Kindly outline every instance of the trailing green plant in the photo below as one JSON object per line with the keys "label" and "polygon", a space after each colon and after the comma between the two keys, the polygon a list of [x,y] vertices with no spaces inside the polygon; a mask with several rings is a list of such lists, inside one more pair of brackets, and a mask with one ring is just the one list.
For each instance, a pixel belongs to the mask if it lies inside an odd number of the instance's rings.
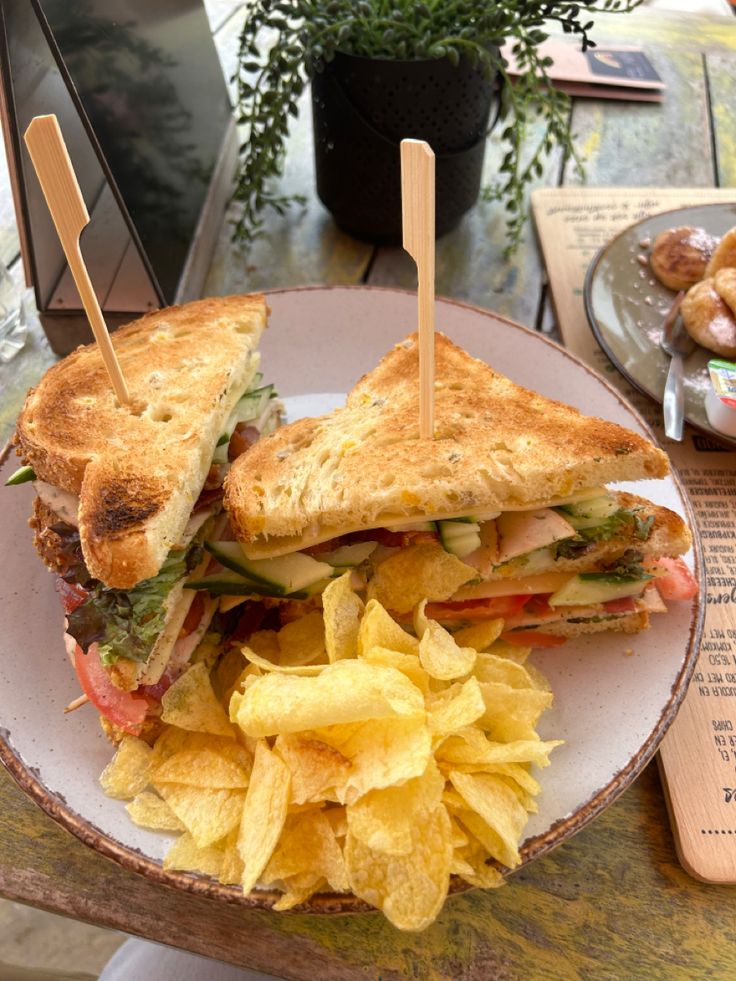
{"label": "trailing green plant", "polygon": [[[490,78],[497,73],[503,81],[502,139],[508,148],[501,162],[499,182],[484,195],[503,200],[507,209],[510,248],[518,244],[525,219],[525,192],[531,181],[543,174],[543,159],[557,146],[580,167],[570,131],[569,99],[551,85],[547,72],[551,62],[537,51],[553,29],[579,37],[583,50],[596,45],[589,34],[595,23],[587,18],[593,12],[629,12],[642,0],[552,0],[548,3],[523,0],[356,0],[252,0],[240,38],[237,79],[238,119],[244,128],[235,198],[242,206],[235,228],[235,237],[248,243],[262,230],[264,209],[271,208],[282,214],[291,202],[304,198],[280,195],[274,188],[281,171],[291,116],[297,115],[299,99],[310,78],[334,58],[336,52],[385,59],[449,59],[455,66],[464,58]],[[497,46],[510,39],[520,74],[512,85]],[[527,146],[532,120],[541,122],[541,135],[531,147]]]}

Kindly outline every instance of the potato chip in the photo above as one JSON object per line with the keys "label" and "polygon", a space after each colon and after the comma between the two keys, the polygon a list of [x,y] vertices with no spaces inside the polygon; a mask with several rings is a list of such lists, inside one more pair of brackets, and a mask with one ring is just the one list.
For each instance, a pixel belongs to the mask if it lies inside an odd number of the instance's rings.
{"label": "potato chip", "polygon": [[221,850],[222,862],[218,877],[221,883],[234,885],[240,883],[242,878],[244,865],[238,849],[239,826],[235,826],[222,841],[217,843],[216,847]]}
{"label": "potato chip", "polygon": [[189,731],[169,725],[164,727],[154,746],[151,761],[151,774],[154,774],[163,761],[184,750],[210,749],[221,752],[225,746],[233,745],[233,739],[222,736],[214,736],[208,733]]}
{"label": "potato chip", "polygon": [[377,599],[386,609],[396,613],[409,613],[423,599],[428,598],[432,601],[448,600],[462,585],[477,576],[477,572],[438,544],[429,543],[402,549],[379,564],[368,588],[369,598]]}
{"label": "potato chip", "polygon": [[407,677],[426,697],[430,689],[430,681],[429,676],[422,666],[417,654],[407,654],[383,647],[372,647],[362,656],[364,660],[371,663],[395,668]]}
{"label": "potato chip", "polygon": [[277,636],[280,654],[279,663],[284,666],[298,666],[326,660],[326,654],[325,625],[322,613],[318,610],[314,610],[306,615],[283,626]]}
{"label": "potato chip", "polygon": [[524,666],[531,680],[534,687],[541,691],[551,692],[551,687],[548,680],[541,671],[532,664],[526,664]]}
{"label": "potato chip", "polygon": [[369,791],[403,783],[422,774],[428,765],[432,752],[432,740],[424,717],[402,718],[395,717],[368,721],[351,726],[334,726],[327,730],[318,730],[318,736],[335,747],[352,762],[351,769],[344,783],[336,788],[337,799],[343,803],[351,803]]}
{"label": "potato chip", "polygon": [[549,753],[562,742],[557,740],[543,741],[538,739],[516,741],[509,743],[491,742],[481,730],[470,726],[448,737],[438,748],[436,754],[438,761],[443,762],[467,764],[477,763],[482,764],[491,764],[515,762],[520,763],[533,762],[542,767],[549,765]]}
{"label": "potato chip", "polygon": [[467,804],[470,812],[461,812],[457,817],[484,846],[491,856],[511,869],[520,863],[518,844],[527,821],[527,812],[512,789],[499,777],[489,774],[470,774],[451,771],[448,776],[453,786]]}
{"label": "potato chip", "polygon": [[486,708],[479,723],[492,740],[505,743],[536,738],[535,726],[543,711],[551,705],[553,697],[551,692],[543,692],[532,688],[516,689],[504,684],[498,683],[482,682],[479,686]]}
{"label": "potato chip", "polygon": [[332,827],[323,810],[314,811],[288,816],[279,842],[263,873],[263,879],[267,884],[279,880],[286,880],[301,873],[309,872],[326,881],[333,890],[344,891],[348,888],[347,873],[342,851],[337,841]]}
{"label": "potato chip", "polygon": [[348,832],[375,852],[398,856],[409,854],[413,847],[414,824],[425,820],[440,805],[445,781],[432,760],[423,774],[399,786],[391,786],[366,793],[347,809]]}
{"label": "potato chip", "polygon": [[402,674],[393,668],[367,664],[363,660],[340,660],[328,666],[315,678],[307,678],[271,674],[255,680],[237,703],[236,718],[238,725],[249,735],[262,736],[305,731],[323,726],[389,716],[425,716],[422,693]]}
{"label": "potato chip", "polygon": [[270,751],[265,741],[259,741],[256,747],[252,776],[243,807],[237,846],[243,865],[241,884],[246,895],[252,890],[263,872],[280,837],[287,814],[290,791],[290,776],[288,768],[279,755]]}
{"label": "potato chip", "polygon": [[[510,869],[516,868],[520,861],[520,855],[516,844],[527,821],[527,814],[521,805],[513,799],[513,795],[509,792],[506,800],[499,803],[497,815],[502,821],[507,820],[510,808],[516,810],[516,818],[511,827],[505,827],[503,831],[509,835],[508,839],[500,834],[493,828],[477,813],[469,808],[456,812],[458,819],[462,822],[481,845],[485,855]],[[516,838],[511,837],[514,828],[519,830]]]}
{"label": "potato chip", "polygon": [[140,826],[155,830],[170,831],[185,830],[185,826],[174,813],[166,802],[156,794],[149,791],[141,791],[131,802],[126,805],[126,810],[134,822]]}
{"label": "potato chip", "polygon": [[430,702],[428,721],[430,732],[435,736],[443,737],[475,722],[486,713],[486,705],[481,691],[481,687],[475,678],[472,677],[462,684],[457,684],[435,696]]}
{"label": "potato chip", "polygon": [[458,646],[474,648],[478,652],[484,651],[494,643],[503,631],[504,619],[483,620],[457,631],[453,635]]}
{"label": "potato chip", "polygon": [[244,668],[243,658],[239,647],[231,647],[219,660],[211,674],[210,679],[217,698],[224,705],[228,705],[231,694],[237,686]]}
{"label": "potato chip", "polygon": [[168,782],[191,786],[225,789],[245,789],[248,785],[252,762],[251,754],[236,742],[222,739],[227,744],[216,748],[205,747],[180,750],[158,765],[151,775],[151,782],[155,785]]}
{"label": "potato chip", "polygon": [[132,798],[145,789],[149,782],[149,776],[153,752],[150,746],[143,740],[131,735],[124,735],[114,756],[102,772],[100,782],[106,795],[113,798],[120,799]]}
{"label": "potato chip", "polygon": [[324,812],[326,817],[329,821],[332,827],[336,838],[343,838],[347,832],[347,813],[345,807],[325,807]]}
{"label": "potato chip", "polygon": [[478,654],[473,648],[459,648],[451,634],[435,621],[429,620],[420,642],[419,657],[423,667],[431,677],[440,680],[450,680],[465,676],[473,669]]}
{"label": "potato chip", "polygon": [[273,630],[265,630],[252,633],[248,639],[248,646],[259,656],[274,663],[278,663],[281,653],[281,649],[277,632]]}
{"label": "potato chip", "polygon": [[414,630],[415,634],[420,641],[428,629],[430,622],[425,612],[427,600],[423,599],[414,609],[412,617]]}
{"label": "potato chip", "polygon": [[452,844],[455,851],[455,855],[457,858],[457,850],[467,845],[469,841],[469,837],[459,824],[457,820],[451,815]]}
{"label": "potato chip", "polygon": [[323,888],[326,884],[323,878],[311,872],[302,872],[283,881],[284,893],[273,906],[274,911],[284,911],[289,910],[305,902],[317,891]]}
{"label": "potato chip", "polygon": [[324,617],[325,640],[328,658],[330,663],[355,656],[361,617],[364,610],[364,603],[353,591],[350,585],[351,573],[347,572],[327,585],[322,594]]}
{"label": "potato chip", "polygon": [[210,681],[208,669],[204,663],[200,662],[189,668],[162,696],[162,721],[187,730],[210,733],[234,738],[234,733],[224,710],[217,700]]}
{"label": "potato chip", "polygon": [[239,790],[204,788],[171,783],[164,783],[157,786],[159,792],[171,809],[185,826],[199,848],[205,848],[227,835],[239,821],[245,799],[245,791]]}
{"label": "potato chip", "polygon": [[367,604],[359,628],[357,645],[358,655],[362,657],[374,648],[379,647],[408,655],[418,655],[419,647],[418,640],[405,631],[390,615],[376,599],[370,599]]}
{"label": "potato chip", "polygon": [[514,662],[523,665],[532,653],[532,648],[509,643],[498,638],[489,648],[487,652]]}
{"label": "potato chip", "polygon": [[382,910],[391,923],[399,929],[416,931],[424,929],[437,917],[448,891],[449,873],[453,855],[450,820],[445,808],[439,805],[427,818],[414,824],[411,850],[403,856],[389,855],[371,849],[348,831],[345,846],[345,858],[351,888],[355,895]]}
{"label": "potato chip", "polygon": [[344,784],[350,772],[351,764],[337,749],[317,739],[304,735],[285,735],[277,736],[274,748],[287,765],[291,774],[291,804],[302,804],[316,801],[335,800],[335,787]]}
{"label": "potato chip", "polygon": [[273,672],[283,674],[288,674],[306,677],[318,675],[327,664],[300,664],[284,665],[274,662],[262,657],[251,650],[247,645],[242,648],[242,653],[251,664],[257,666],[264,672]]}
{"label": "potato chip", "polygon": [[456,769],[461,772],[475,773],[482,772],[497,774],[503,776],[508,780],[515,782],[527,795],[536,796],[541,792],[541,785],[531,775],[526,768],[529,764],[507,763],[484,764],[480,763],[470,764],[453,764],[443,763],[443,769]]}
{"label": "potato chip", "polygon": [[526,689],[536,687],[526,667],[513,661],[488,652],[478,654],[473,673],[479,682],[500,683],[505,684],[515,689]]}
{"label": "potato chip", "polygon": [[163,860],[163,869],[177,869],[200,872],[208,876],[219,877],[222,865],[222,851],[211,845],[201,849],[189,832],[183,834],[172,844]]}
{"label": "potato chip", "polygon": [[456,850],[454,854],[452,871],[474,886],[484,888],[497,888],[506,884],[502,873],[494,866],[487,863],[492,859],[488,852],[476,838],[470,837],[466,845]]}

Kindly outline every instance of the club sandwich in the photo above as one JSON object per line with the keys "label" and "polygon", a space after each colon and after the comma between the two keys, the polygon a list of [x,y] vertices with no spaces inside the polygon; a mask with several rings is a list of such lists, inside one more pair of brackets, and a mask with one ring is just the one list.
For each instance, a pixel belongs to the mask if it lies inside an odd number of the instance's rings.
{"label": "club sandwich", "polygon": [[350,569],[354,586],[409,623],[415,604],[427,599],[427,615],[455,629],[486,619],[503,618],[503,639],[532,646],[554,645],[573,635],[608,630],[634,632],[647,628],[650,613],[666,611],[664,600],[692,597],[698,587],[681,557],[691,546],[690,530],[678,515],[631,493],[606,489],[608,483],[664,477],[669,471],[667,456],[641,435],[524,389],[437,334],[434,439],[420,439],[418,421],[418,355],[416,334],[396,346],[348,395],[346,406],[320,418],[302,419],[275,431],[236,461],[225,481],[225,505],[236,541],[204,543],[220,568],[191,585],[227,596],[229,604],[248,599],[281,605],[284,620],[319,602],[319,595],[332,578]]}
{"label": "club sandwich", "polygon": [[279,423],[281,405],[271,385],[262,385],[257,346],[268,316],[264,297],[253,295],[207,299],[154,312],[119,329],[111,338],[132,398],[129,406],[117,403],[96,344],[82,347],[52,367],[28,396],[17,422],[15,443],[24,465],[8,482],[33,480],[36,493],[31,521],[36,547],[47,566],[55,572],[66,615],[67,647],[86,695],[99,709],[109,733],[142,732],[156,717],[163,692],[187,665],[217,617],[218,599],[187,588],[187,579],[204,574],[211,559],[202,548],[203,539],[221,535],[223,482],[234,458]]}

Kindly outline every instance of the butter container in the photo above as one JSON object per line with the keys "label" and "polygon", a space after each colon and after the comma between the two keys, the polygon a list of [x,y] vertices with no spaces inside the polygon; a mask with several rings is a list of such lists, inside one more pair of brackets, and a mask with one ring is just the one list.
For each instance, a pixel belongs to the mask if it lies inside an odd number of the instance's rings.
{"label": "butter container", "polygon": [[706,414],[712,427],[725,435],[736,437],[736,364],[717,359],[713,359],[708,362],[708,367],[711,383],[705,401]]}

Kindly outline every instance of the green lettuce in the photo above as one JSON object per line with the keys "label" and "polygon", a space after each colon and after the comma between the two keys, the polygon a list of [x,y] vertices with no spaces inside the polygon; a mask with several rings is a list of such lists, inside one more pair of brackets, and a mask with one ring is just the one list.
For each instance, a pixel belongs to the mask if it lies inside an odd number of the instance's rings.
{"label": "green lettuce", "polygon": [[68,631],[85,651],[93,641],[98,643],[101,662],[108,667],[122,658],[144,663],[148,660],[166,619],[168,598],[173,588],[197,563],[201,554],[201,548],[194,546],[185,551],[171,553],[156,576],[138,583],[133,589],[126,591],[106,588],[98,582],[85,602],[68,615]]}

